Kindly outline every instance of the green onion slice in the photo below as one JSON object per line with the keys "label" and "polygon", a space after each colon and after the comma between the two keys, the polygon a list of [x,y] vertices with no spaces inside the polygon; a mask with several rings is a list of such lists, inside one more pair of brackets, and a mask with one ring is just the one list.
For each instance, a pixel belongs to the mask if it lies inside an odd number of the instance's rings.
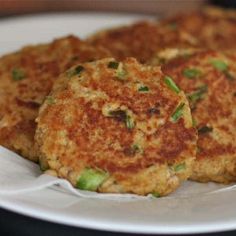
{"label": "green onion slice", "polygon": [[126,122],[125,123],[127,128],[130,129],[134,128],[135,125],[133,120],[128,114],[126,117]]}
{"label": "green onion slice", "polygon": [[180,105],[178,105],[178,106],[174,112],[171,116],[171,121],[173,122],[177,122],[183,114],[183,110],[185,103],[180,103]]}
{"label": "green onion slice", "polygon": [[165,76],[164,79],[165,84],[173,91],[177,93],[177,95],[180,91],[180,90],[176,84],[174,83],[173,79],[169,76]]}
{"label": "green onion slice", "polygon": [[204,85],[198,88],[198,89],[191,93],[187,94],[187,97],[192,104],[195,105],[196,102],[200,99],[202,99],[203,95],[207,92],[208,88],[208,86],[206,85]]}
{"label": "green onion slice", "polygon": [[170,23],[167,25],[169,29],[173,30],[177,30],[178,26],[179,25],[175,22],[171,22],[173,23]]}
{"label": "green onion slice", "polygon": [[77,76],[75,75],[80,76],[81,74],[81,73],[84,69],[84,67],[80,65],[79,65],[73,69],[66,72],[67,77],[71,78],[73,76]]}
{"label": "green onion slice", "polygon": [[120,121],[124,122],[127,128],[130,129],[134,128],[135,124],[134,121],[131,116],[127,114],[127,111],[123,110],[113,110],[115,111],[110,111],[109,114],[109,116],[116,118],[119,122]]}
{"label": "green onion slice", "polygon": [[174,171],[178,172],[186,169],[186,164],[184,163],[180,163],[182,164],[179,164],[175,166],[174,167]]}
{"label": "green onion slice", "polygon": [[14,81],[18,81],[22,80],[26,78],[25,72],[21,69],[18,69],[16,68],[12,70],[12,78]]}
{"label": "green onion slice", "polygon": [[211,60],[210,62],[214,68],[220,71],[225,71],[229,68],[228,67],[227,63],[221,60]]}
{"label": "green onion slice", "polygon": [[46,99],[46,103],[50,105],[55,104],[55,99],[51,96],[47,96]]}
{"label": "green onion slice", "polygon": [[88,168],[86,168],[81,174],[76,184],[76,187],[83,190],[96,191],[101,184],[107,179],[109,175],[107,172],[100,170]]}
{"label": "green onion slice", "polygon": [[156,198],[160,198],[161,196],[159,192],[154,192],[150,194],[152,195],[152,196]]}
{"label": "green onion slice", "polygon": [[108,63],[108,68],[114,69],[118,69],[119,63],[120,62],[112,61]]}
{"label": "green onion slice", "polygon": [[150,89],[146,86],[142,86],[137,90],[140,92],[148,92],[149,90]]}
{"label": "green onion slice", "polygon": [[186,68],[185,70],[184,68],[183,74],[184,76],[190,79],[192,79],[196,78],[201,75],[201,71],[199,69],[193,68]]}

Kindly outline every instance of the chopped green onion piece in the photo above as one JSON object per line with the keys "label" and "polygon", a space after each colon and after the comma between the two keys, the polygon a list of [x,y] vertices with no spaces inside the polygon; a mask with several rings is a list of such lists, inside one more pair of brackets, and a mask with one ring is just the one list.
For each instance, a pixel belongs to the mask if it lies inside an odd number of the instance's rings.
{"label": "chopped green onion piece", "polygon": [[174,171],[178,172],[186,169],[186,164],[184,163],[180,163],[182,164],[179,164],[175,166],[174,167]]}
{"label": "chopped green onion piece", "polygon": [[135,143],[132,147],[132,149],[133,149],[135,153],[139,153],[143,151],[142,150],[140,146],[136,144]]}
{"label": "chopped green onion piece", "polygon": [[192,119],[192,123],[193,127],[196,127],[197,126],[197,122],[193,117]]}
{"label": "chopped green onion piece", "polygon": [[165,84],[173,91],[177,93],[177,95],[180,91],[180,90],[174,82],[171,77],[167,76],[165,76],[164,79]]}
{"label": "chopped green onion piece", "polygon": [[203,96],[207,91],[208,87],[207,85],[203,85],[193,92],[189,94],[187,94],[187,96],[189,100],[192,104],[192,105],[196,105],[195,104],[200,98],[201,100]]}
{"label": "chopped green onion piece", "polygon": [[156,192],[152,192],[154,193],[151,193],[153,197],[158,198],[160,198],[161,197],[160,193]]}
{"label": "chopped green onion piece", "polygon": [[204,126],[198,129],[198,131],[199,134],[204,134],[210,132],[214,131],[213,130],[213,128],[212,127]]}
{"label": "chopped green onion piece", "polygon": [[16,68],[12,70],[12,78],[14,81],[18,81],[22,80],[26,78],[25,72],[21,69],[16,69]]}
{"label": "chopped green onion piece", "polygon": [[80,75],[80,74],[84,69],[84,67],[80,65],[78,65],[75,69],[75,75]]}
{"label": "chopped green onion piece", "polygon": [[178,26],[176,22],[171,22],[173,23],[169,23],[167,26],[172,30],[176,30]]}
{"label": "chopped green onion piece", "polygon": [[125,110],[116,110],[112,111],[109,111],[109,116],[111,116],[115,118],[120,121],[125,122],[126,120],[127,115]]}
{"label": "chopped green onion piece", "polygon": [[79,76],[84,69],[84,67],[80,65],[79,65],[73,69],[66,72],[67,77],[71,78],[73,76],[77,76],[75,75]]}
{"label": "chopped green onion piece", "polygon": [[173,122],[177,122],[183,114],[183,110],[185,103],[180,103],[180,105],[179,105],[171,116],[172,123]]}
{"label": "chopped green onion piece", "polygon": [[126,117],[126,122],[125,123],[127,128],[130,129],[134,128],[134,122],[132,118],[128,115]]}
{"label": "chopped green onion piece", "polygon": [[119,65],[119,62],[114,61],[110,61],[112,62],[109,62],[108,67],[109,68],[113,69],[117,69]]}
{"label": "chopped green onion piece", "polygon": [[76,184],[76,187],[83,190],[96,191],[98,188],[108,177],[109,176],[107,172],[101,170],[97,170],[89,168],[86,168],[81,174]]}
{"label": "chopped green onion piece", "polygon": [[42,158],[39,158],[39,163],[40,169],[41,171],[45,171],[49,169],[49,165],[48,165],[47,161]]}
{"label": "chopped green onion piece", "polygon": [[124,70],[118,70],[117,73],[117,77],[122,80],[124,79],[124,78],[127,74],[128,73]]}
{"label": "chopped green onion piece", "polygon": [[142,86],[137,90],[140,92],[145,92],[149,91],[149,88],[146,86]]}
{"label": "chopped green onion piece", "polygon": [[142,149],[136,144],[135,144],[130,147],[124,149],[124,151],[125,155],[129,156],[133,156],[137,153],[142,153]]}
{"label": "chopped green onion piece", "polygon": [[55,99],[51,96],[47,96],[46,99],[46,103],[50,105],[55,104]]}
{"label": "chopped green onion piece", "polygon": [[201,71],[195,68],[186,68],[185,70],[184,68],[183,74],[184,76],[190,79],[193,79],[201,75]]}
{"label": "chopped green onion piece", "polygon": [[124,110],[113,110],[115,111],[110,111],[109,114],[110,116],[115,118],[119,121],[120,121],[124,122],[127,128],[130,129],[134,128],[134,124],[135,126],[133,119],[132,120],[131,116],[127,115],[127,112]]}
{"label": "chopped green onion piece", "polygon": [[226,62],[219,60],[211,60],[211,63],[213,67],[220,71],[226,71],[228,68],[228,66]]}

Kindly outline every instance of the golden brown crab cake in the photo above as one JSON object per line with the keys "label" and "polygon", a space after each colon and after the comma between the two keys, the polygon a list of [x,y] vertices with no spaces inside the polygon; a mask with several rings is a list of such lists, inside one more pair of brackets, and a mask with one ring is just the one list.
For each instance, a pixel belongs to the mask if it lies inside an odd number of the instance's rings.
{"label": "golden brown crab cake", "polygon": [[135,193],[141,195],[152,193],[157,196],[163,196],[175,190],[183,180],[187,179],[192,173],[192,164],[195,158],[196,144],[196,132],[192,125],[192,120],[188,102],[184,94],[169,77],[165,77],[161,72],[159,67],[152,67],[140,65],[134,58],[128,58],[122,62],[118,62],[114,59],[110,58],[89,63],[80,64],[63,74],[55,84],[51,94],[41,107],[37,122],[36,141],[40,150],[40,161],[43,169],[48,168],[60,177],[68,179],[76,187],[82,189],[101,192],[128,193]]}
{"label": "golden brown crab cake", "polygon": [[72,36],[68,36],[54,41],[48,44],[25,47],[21,50],[15,53],[4,56],[0,58],[0,138],[0,144],[10,149],[19,153],[30,160],[37,161],[37,154],[33,146],[33,141],[36,125],[34,120],[37,116],[39,107],[50,91],[53,83],[57,76],[76,63],[107,57],[110,54],[104,49],[96,48]]}
{"label": "golden brown crab cake", "polygon": [[132,25],[120,27],[115,29],[105,30],[97,33],[91,36],[88,40],[90,42],[94,45],[100,45],[108,49],[116,59],[121,60],[127,57],[134,57],[143,63],[151,59],[158,50],[162,50],[167,47],[195,47],[199,46],[198,40],[189,34],[183,31],[177,30],[171,24],[162,26],[154,22],[143,21],[145,22],[139,22]]}
{"label": "golden brown crab cake", "polygon": [[206,48],[219,50],[227,50],[236,49],[235,39],[236,37],[236,11],[229,11],[221,9],[207,8],[200,11],[191,12],[183,14],[168,18],[160,23],[160,25],[172,26],[178,31],[183,31],[189,34],[193,37],[199,41],[199,45]]}
{"label": "golden brown crab cake", "polygon": [[234,55],[224,54],[210,50],[206,50],[198,53],[192,56],[187,60],[175,59],[162,66],[162,71],[168,75],[185,91],[189,101],[192,112],[194,122],[198,130],[198,148],[196,160],[193,169],[192,180],[203,182],[213,181],[221,183],[228,183],[236,180],[236,65],[236,58]]}

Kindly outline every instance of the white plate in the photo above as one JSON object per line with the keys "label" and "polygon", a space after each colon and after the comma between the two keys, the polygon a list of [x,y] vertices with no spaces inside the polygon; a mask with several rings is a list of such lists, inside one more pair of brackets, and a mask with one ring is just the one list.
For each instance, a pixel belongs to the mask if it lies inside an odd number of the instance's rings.
{"label": "white plate", "polygon": [[[169,197],[158,199],[153,199],[126,201],[118,201],[95,199],[83,199],[55,189],[44,189],[36,192],[14,196],[0,196],[0,207],[30,216],[49,221],[75,226],[88,228],[121,232],[156,234],[173,234],[213,232],[236,229],[236,191],[232,190],[210,194],[204,193],[191,196],[184,196]],[[15,50],[23,45],[49,41],[53,38],[62,36],[73,33],[82,37],[104,27],[112,26],[127,23],[144,17],[145,16],[131,15],[97,14],[83,14],[59,14],[19,18],[0,21],[0,54]]]}

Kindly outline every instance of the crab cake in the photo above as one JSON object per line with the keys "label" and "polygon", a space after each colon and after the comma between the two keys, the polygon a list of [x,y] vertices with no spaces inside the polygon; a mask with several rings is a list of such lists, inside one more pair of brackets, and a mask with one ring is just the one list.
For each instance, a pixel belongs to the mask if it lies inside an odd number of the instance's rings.
{"label": "crab cake", "polygon": [[227,50],[236,49],[235,39],[236,37],[236,11],[229,11],[221,9],[211,8],[206,8],[201,11],[197,11],[179,15],[164,20],[160,23],[162,26],[166,25],[167,27],[171,25],[175,27],[177,31],[179,30],[187,33],[198,40],[201,46],[207,48],[217,50]]}
{"label": "crab cake", "polygon": [[114,29],[106,30],[97,33],[91,36],[88,40],[90,42],[94,45],[100,45],[108,49],[116,59],[121,60],[127,57],[134,57],[143,63],[146,62],[152,58],[154,53],[167,47],[180,47],[178,48],[187,47],[199,47],[198,40],[189,34],[181,30],[177,30],[174,24],[172,25],[170,24],[162,26],[154,22],[147,22],[139,22],[135,24]]}
{"label": "crab cake", "polygon": [[73,36],[59,39],[49,44],[26,47],[15,53],[4,56],[0,59],[0,144],[10,149],[19,153],[30,160],[37,161],[37,156],[33,145],[33,141],[36,125],[34,120],[37,116],[39,107],[50,91],[55,78],[61,73],[76,63],[106,57],[110,54],[104,49],[93,47]]}
{"label": "crab cake", "polygon": [[163,196],[175,190],[183,180],[187,179],[192,172],[192,164],[195,158],[196,144],[196,132],[192,125],[192,120],[188,103],[184,94],[169,77],[165,77],[161,72],[159,67],[152,67],[140,65],[134,58],[128,58],[121,63],[110,58],[90,63],[80,64],[64,73],[55,84],[52,92],[42,106],[37,121],[36,141],[39,147],[41,165],[43,169],[49,168],[60,177],[68,179],[74,186],[80,189],[102,192],[125,193],[133,193],[141,195],[152,193],[156,196]]}
{"label": "crab cake", "polygon": [[187,60],[175,59],[162,66],[162,71],[172,78],[173,78],[177,85],[185,91],[189,101],[193,116],[193,120],[198,131],[198,144],[196,160],[193,169],[192,180],[203,182],[213,181],[221,183],[228,183],[236,180],[236,57],[232,55],[216,52],[211,50],[207,50],[195,54]]}

